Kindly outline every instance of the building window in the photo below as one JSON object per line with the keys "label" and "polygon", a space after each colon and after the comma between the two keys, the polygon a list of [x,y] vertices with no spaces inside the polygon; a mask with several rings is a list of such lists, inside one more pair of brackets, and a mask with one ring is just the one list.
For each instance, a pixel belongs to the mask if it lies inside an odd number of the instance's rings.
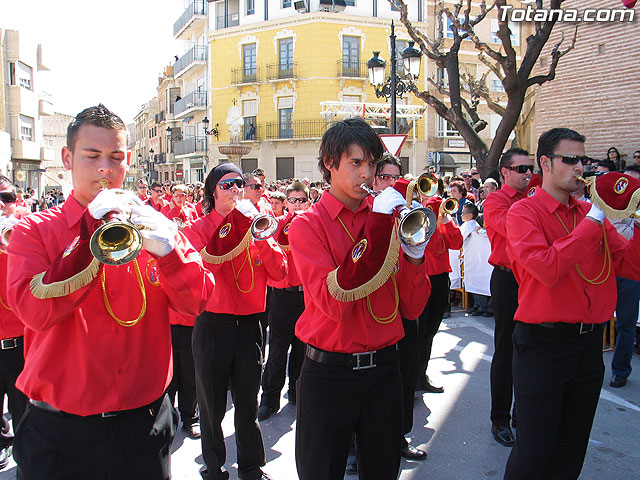
{"label": "building window", "polygon": [[280,77],[285,76],[292,76],[293,64],[293,38],[286,38],[278,40],[279,58],[279,71]]}
{"label": "building window", "polygon": [[444,88],[448,88],[448,74],[446,69],[439,67],[441,68],[437,68],[436,75],[436,81],[438,85],[444,87]]}
{"label": "building window", "polygon": [[242,158],[241,161],[241,168],[243,172],[253,172],[257,167],[258,169],[258,159],[256,158]]}
{"label": "building window", "polygon": [[394,0],[391,4],[391,11],[400,11],[401,9],[399,3]]}
{"label": "building window", "polygon": [[23,141],[34,141],[34,136],[33,132],[34,128],[34,119],[23,115],[19,115],[20,135],[20,139]]}
{"label": "building window", "polygon": [[404,71],[404,67],[401,54],[407,48],[408,44],[406,40],[400,40],[396,39],[395,45],[396,61],[396,72],[401,75]]}
{"label": "building window", "polygon": [[293,122],[292,118],[293,112],[293,108],[279,108],[279,138],[293,138]]}
{"label": "building window", "polygon": [[294,157],[280,157],[276,159],[276,180],[283,180],[290,179],[295,177],[294,164]]}
{"label": "building window", "polygon": [[500,80],[496,78],[491,78],[491,83],[490,90],[493,92],[504,92],[504,86],[501,80]]}
{"label": "building window", "polygon": [[[444,22],[443,22],[445,30],[444,34],[444,38],[454,39],[452,26],[453,26],[452,22],[450,18],[443,14],[444,18]],[[463,15],[458,17],[459,24],[462,24],[465,19]],[[458,35],[461,36],[465,33],[460,29]],[[470,16],[469,19],[470,22],[474,20],[474,18]]]}
{"label": "building window", "polygon": [[455,127],[453,123],[446,120],[438,115],[437,128],[437,137],[460,137],[460,133]]}
{"label": "building window", "polygon": [[15,63],[10,61],[9,66],[9,84],[15,86],[16,84],[16,74]]}
{"label": "building window", "polygon": [[350,103],[360,103],[361,101],[361,96],[359,95],[343,95],[342,100],[343,102]]}
{"label": "building window", "polygon": [[357,76],[359,71],[360,55],[360,37],[352,36],[343,36],[343,72],[345,72],[346,76]]}
{"label": "building window", "polygon": [[17,70],[18,84],[19,86],[27,89],[32,90],[32,68],[26,65],[21,62],[17,62]]}
{"label": "building window", "polygon": [[348,6],[355,6],[356,2],[356,0],[345,0],[345,5]]}
{"label": "building window", "polygon": [[[510,30],[510,38],[512,46],[520,46],[520,25],[517,23],[508,22],[508,27]],[[498,19],[494,18],[491,21],[491,43],[501,43],[501,41],[497,34],[499,27]]]}
{"label": "building window", "polygon": [[255,0],[246,0],[246,15],[253,15],[255,12]]}
{"label": "building window", "polygon": [[243,45],[243,68],[244,80],[245,82],[252,81],[256,81],[256,77],[257,69],[256,65],[257,61],[256,54],[257,56],[257,48],[255,43]]}
{"label": "building window", "polygon": [[282,8],[287,8],[291,7],[291,0],[282,0]]}

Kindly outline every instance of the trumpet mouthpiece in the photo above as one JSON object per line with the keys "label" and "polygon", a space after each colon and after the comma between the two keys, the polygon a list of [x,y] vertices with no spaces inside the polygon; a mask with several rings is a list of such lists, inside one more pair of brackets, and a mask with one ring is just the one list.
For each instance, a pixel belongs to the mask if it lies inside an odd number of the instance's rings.
{"label": "trumpet mouthpiece", "polygon": [[102,189],[106,189],[108,185],[108,180],[106,179],[101,179],[99,182],[101,186]]}

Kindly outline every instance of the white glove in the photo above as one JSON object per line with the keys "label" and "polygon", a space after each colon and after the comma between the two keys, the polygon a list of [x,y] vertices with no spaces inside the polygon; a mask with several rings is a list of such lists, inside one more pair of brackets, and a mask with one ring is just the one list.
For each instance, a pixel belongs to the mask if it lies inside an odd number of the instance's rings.
{"label": "white glove", "polygon": [[149,205],[143,205],[139,206],[132,206],[130,221],[135,225],[144,226],[140,231],[143,238],[143,248],[148,252],[158,257],[164,257],[174,250],[176,243],[176,237],[178,230],[177,225],[162,214]]}
{"label": "white glove", "polygon": [[235,207],[240,213],[249,218],[253,218],[260,214],[260,213],[252,202],[248,199],[245,199],[238,201]]}
{"label": "white glove", "polygon": [[0,216],[0,230],[10,229],[17,224],[20,220],[15,217],[16,216],[10,215],[8,216]]}
{"label": "white glove", "polygon": [[397,206],[406,205],[406,200],[399,191],[390,186],[384,190],[374,198],[372,210],[374,212],[386,214],[392,214]]}
{"label": "white glove", "polygon": [[110,189],[106,190],[102,190],[93,200],[88,206],[90,214],[96,219],[102,219],[104,215],[112,211],[120,212],[129,214],[133,205],[142,205],[142,203],[136,195],[121,189]]}
{"label": "white glove", "polygon": [[600,224],[604,222],[605,218],[605,213],[598,207],[594,204],[592,204],[591,208],[587,214],[586,216],[591,218]]}
{"label": "white glove", "polygon": [[404,252],[410,257],[417,259],[421,259],[424,255],[425,250],[428,242],[424,242],[423,244],[415,246],[411,246],[401,243],[401,247]]}

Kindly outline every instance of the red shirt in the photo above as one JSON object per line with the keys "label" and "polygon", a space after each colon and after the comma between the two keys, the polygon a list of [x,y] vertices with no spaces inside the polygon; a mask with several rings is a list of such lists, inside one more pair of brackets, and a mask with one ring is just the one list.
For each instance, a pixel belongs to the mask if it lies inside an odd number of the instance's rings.
{"label": "red shirt", "polygon": [[524,193],[519,192],[503,183],[501,189],[491,193],[486,199],[483,206],[483,212],[485,225],[491,246],[491,254],[489,258],[489,263],[494,266],[503,266],[511,269],[511,263],[507,254],[507,235],[506,231],[507,213],[512,205],[516,202],[526,197]]}
{"label": "red shirt", "polygon": [[30,398],[46,402],[63,411],[83,416],[105,412],[132,409],[151,403],[166,390],[172,375],[171,344],[168,312],[170,307],[181,313],[195,316],[202,312],[214,286],[213,278],[203,266],[199,255],[181,234],[175,250],[164,257],[157,258],[142,250],[137,258],[146,294],[146,313],[134,327],[121,327],[106,310],[101,278],[103,270],[106,277],[106,294],[115,315],[122,320],[134,320],[141,310],[142,300],[133,262],[119,266],[101,265],[99,273],[90,284],[66,296],[39,300],[31,292],[29,285],[34,275],[48,270],[51,263],[78,235],[84,209],[71,195],[62,207],[56,207],[29,216],[14,228],[9,247],[7,299],[26,327],[24,333],[25,367],[15,385]]}
{"label": "red shirt", "polygon": [[167,211],[163,212],[165,216],[171,220],[175,218],[180,218],[184,224],[189,224],[198,219],[198,215],[195,209],[185,204],[182,208],[175,206]]}
{"label": "red shirt", "polygon": [[425,270],[427,275],[435,275],[452,271],[449,259],[449,250],[458,250],[462,249],[463,239],[458,226],[452,221],[445,224],[439,223],[427,246],[425,253]]}
{"label": "red shirt", "polygon": [[[574,265],[578,265],[584,277],[592,280],[596,279],[603,268],[605,256],[602,227],[585,217],[591,206],[570,196],[568,206],[560,203],[539,187],[533,196],[514,203],[507,215],[507,250],[516,279],[519,285],[519,304],[514,319],[526,323],[556,322],[577,323],[601,323],[611,319],[616,306],[617,293],[616,275],[640,281],[640,233],[637,228],[631,243],[620,235],[609,221],[605,219],[606,241],[612,257],[612,267],[605,281],[597,285],[587,282],[578,273]],[[567,234],[565,227],[572,233]]]}
{"label": "red shirt", "polygon": [[[211,264],[204,262],[205,266],[213,273],[216,279],[216,287],[207,304],[206,310],[215,313],[225,313],[239,315],[246,315],[263,312],[266,308],[266,291],[267,279],[281,280],[287,275],[287,257],[272,237],[264,241],[251,242],[249,248],[250,259],[247,259],[246,251],[221,264]],[[208,215],[200,218],[184,229],[184,233],[198,252],[205,247],[220,225],[225,219],[213,209]]]}
{"label": "red shirt", "polygon": [[[281,246],[287,257],[288,272],[285,278],[279,281],[269,280],[267,282],[268,286],[276,288],[285,288],[302,285],[289,244]],[[291,213],[278,217],[278,221],[279,225],[278,230],[274,236],[277,240],[285,227],[288,233],[291,222],[300,214],[295,214]]]}
{"label": "red shirt", "polygon": [[14,310],[10,308],[7,298],[7,285],[6,281],[7,275],[7,265],[8,255],[4,252],[0,252],[0,339],[14,338],[23,336],[24,329],[24,325],[16,315]]}
{"label": "red shirt", "polygon": [[137,195],[142,202],[145,203],[150,199],[150,198],[151,197],[146,194],[140,194],[138,193]]}
{"label": "red shirt", "polygon": [[152,198],[153,197],[149,197],[147,201],[145,203],[148,205],[152,206],[156,211],[161,212],[163,207],[167,204],[165,200],[161,197],[159,203],[155,203]]}
{"label": "red shirt", "polygon": [[[366,298],[350,302],[340,302],[329,293],[327,282],[328,274],[339,266],[352,251],[354,242],[341,224],[340,219],[356,241],[372,211],[368,201],[362,201],[357,211],[353,212],[328,192],[323,194],[321,200],[299,215],[290,227],[289,236],[291,247],[305,292],[305,310],[297,322],[295,332],[299,339],[321,349],[334,352],[355,353],[377,350],[393,344],[403,338],[404,331],[400,316],[415,320],[423,310],[430,292],[430,285],[425,275],[423,266],[409,263],[401,250],[395,277],[399,299],[399,311],[390,323],[382,324],[377,322],[369,312]],[[368,296],[374,314],[379,318],[393,314],[395,291],[391,275],[384,285]],[[372,245],[376,239],[369,239]]]}

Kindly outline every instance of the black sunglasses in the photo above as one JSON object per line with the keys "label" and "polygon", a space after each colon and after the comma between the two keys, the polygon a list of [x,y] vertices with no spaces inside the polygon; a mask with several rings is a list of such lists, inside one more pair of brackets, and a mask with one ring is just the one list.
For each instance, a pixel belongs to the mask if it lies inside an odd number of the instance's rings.
{"label": "black sunglasses", "polygon": [[533,165],[517,165],[519,166],[515,166],[503,167],[520,174],[524,174],[528,172],[534,173],[533,172],[534,168]]}
{"label": "black sunglasses", "polygon": [[263,185],[261,184],[256,183],[256,184],[247,185],[245,186],[254,190],[258,190],[263,189]]}
{"label": "black sunglasses", "polygon": [[640,158],[640,155],[633,155],[634,160],[636,158]]}
{"label": "black sunglasses", "polygon": [[6,204],[8,203],[12,203],[16,202],[17,198],[17,196],[15,192],[0,192],[0,201]]}
{"label": "black sunglasses", "polygon": [[231,179],[223,180],[219,181],[218,184],[221,190],[230,190],[233,186],[234,185],[238,187],[239,188],[243,188],[245,185],[245,181],[241,178],[233,178],[235,179]]}
{"label": "black sunglasses", "polygon": [[298,203],[302,204],[307,202],[309,200],[306,198],[300,198],[294,197],[290,197],[286,199],[288,200],[287,201],[292,204]]}
{"label": "black sunglasses", "polygon": [[554,154],[545,155],[551,158],[561,158],[562,162],[568,165],[576,165],[579,161],[584,165],[589,163],[593,160],[589,157],[585,156],[570,155]]}

